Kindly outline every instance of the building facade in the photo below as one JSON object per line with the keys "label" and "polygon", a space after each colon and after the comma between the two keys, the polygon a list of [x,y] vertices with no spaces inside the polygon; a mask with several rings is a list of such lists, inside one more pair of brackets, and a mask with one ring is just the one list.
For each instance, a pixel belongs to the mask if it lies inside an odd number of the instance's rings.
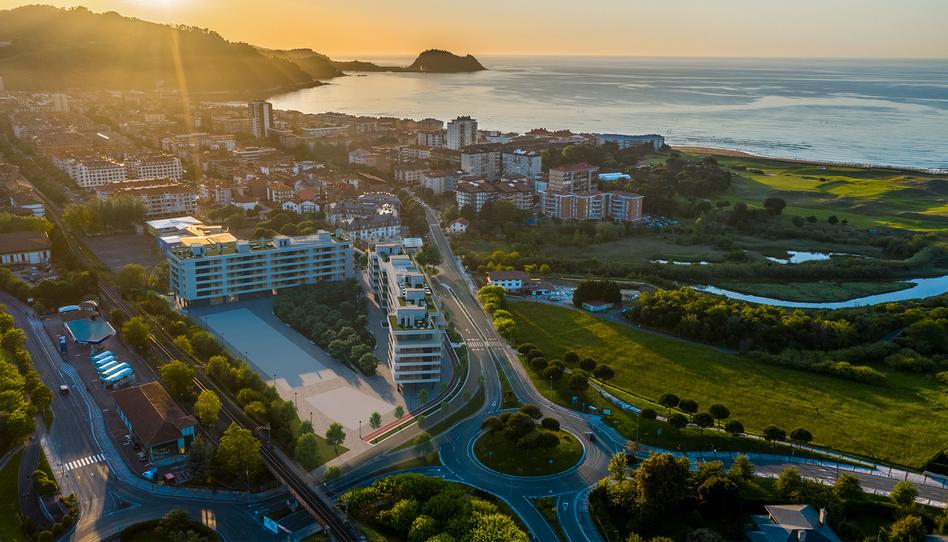
{"label": "building facade", "polygon": [[468,116],[460,116],[449,122],[447,126],[446,142],[448,149],[459,150],[466,146],[477,144],[478,125],[476,120]]}
{"label": "building facade", "polygon": [[51,258],[51,243],[46,233],[41,231],[25,231],[0,234],[0,264],[13,266],[18,265],[37,265],[49,263]]}
{"label": "building facade", "polygon": [[166,155],[158,155],[132,159],[125,162],[127,178],[132,179],[180,179],[182,176],[182,170],[181,161],[177,157]]}
{"label": "building facade", "polygon": [[475,146],[470,146],[461,151],[461,170],[469,175],[483,178],[489,180],[496,180],[500,178],[501,172],[501,152],[493,145],[479,145]]}
{"label": "building facade", "polygon": [[597,134],[596,139],[596,144],[600,146],[609,143],[615,143],[621,149],[645,145],[649,146],[652,150],[657,151],[661,149],[665,144],[665,137],[656,134],[636,135],[608,134]]}
{"label": "building facade", "polygon": [[369,254],[369,276],[376,299],[387,315],[389,332],[386,356],[386,361],[397,385],[440,383],[444,353],[443,321],[425,276],[400,244],[377,244]]}
{"label": "building facade", "polygon": [[106,201],[113,198],[122,197],[140,198],[145,207],[146,216],[190,214],[196,212],[198,195],[195,187],[191,185],[186,185],[172,179],[151,179],[149,180],[129,180],[112,183],[96,188],[96,196],[101,201]]}
{"label": "building facade", "polygon": [[268,136],[271,128],[273,127],[273,112],[271,103],[261,100],[255,100],[248,103],[250,122],[250,131],[253,136],[259,138],[264,138]]}
{"label": "building facade", "polygon": [[313,235],[292,237],[284,236],[251,241],[241,240],[217,242],[212,238],[198,236],[181,239],[180,245],[168,252],[170,288],[179,304],[184,306],[196,303],[218,303],[238,300],[244,296],[323,281],[345,280],[353,276],[352,250],[350,242],[333,238],[329,232],[321,231]]}
{"label": "building facade", "polygon": [[502,155],[502,171],[504,175],[522,175],[531,179],[541,174],[542,170],[542,157],[537,151],[531,151],[516,150],[512,152],[504,152]]}

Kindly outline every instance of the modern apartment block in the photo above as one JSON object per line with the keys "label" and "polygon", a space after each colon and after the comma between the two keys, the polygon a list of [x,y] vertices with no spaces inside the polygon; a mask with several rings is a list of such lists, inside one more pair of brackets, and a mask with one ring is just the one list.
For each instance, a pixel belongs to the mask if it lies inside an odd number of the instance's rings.
{"label": "modern apartment block", "polygon": [[89,190],[114,182],[127,180],[127,170],[122,163],[103,157],[94,156],[82,157],[66,153],[59,155],[52,155],[52,161],[55,166],[63,171],[79,186],[84,189]]}
{"label": "modern apartment block", "polygon": [[464,147],[476,144],[478,136],[478,125],[476,120],[468,116],[460,116],[447,124],[447,148],[455,150],[459,150]]}
{"label": "modern apartment block", "polygon": [[129,180],[114,182],[96,188],[96,196],[101,201],[106,201],[113,198],[122,197],[140,198],[144,205],[146,216],[193,214],[197,209],[197,189],[192,185],[186,185],[172,179],[148,179],[146,180]]}
{"label": "modern apartment block", "polygon": [[576,192],[589,191],[595,187],[595,174],[599,171],[599,167],[584,163],[564,165],[550,168],[548,186],[549,190],[561,192]]}
{"label": "modern apartment block", "polygon": [[533,151],[516,150],[512,152],[503,152],[502,157],[502,170],[504,175],[522,175],[531,179],[541,174],[542,170],[542,158],[539,152]]}
{"label": "modern apartment block", "polygon": [[417,144],[427,147],[440,147],[445,145],[446,139],[445,130],[421,131],[417,132]]}
{"label": "modern apartment block", "polygon": [[507,200],[511,202],[519,209],[528,210],[533,208],[535,199],[534,182],[521,175],[503,176],[499,181],[491,181],[480,178],[469,178],[458,181],[456,188],[456,203],[459,209],[469,205],[473,208],[476,213],[480,213],[486,203],[490,201],[501,200]]}
{"label": "modern apartment block", "polygon": [[500,178],[501,172],[501,153],[497,145],[484,145],[468,146],[461,151],[461,169],[470,176],[482,177],[489,180],[496,180]]}
{"label": "modern apartment block", "polygon": [[601,220],[610,219],[619,222],[626,222],[635,223],[641,221],[643,196],[627,192],[602,192],[598,190],[592,190],[572,193],[568,192],[541,190],[537,192],[539,201],[539,210],[544,215],[562,220]]}
{"label": "modern apartment block", "polygon": [[273,126],[273,112],[271,103],[261,100],[249,101],[248,106],[250,114],[250,122],[251,134],[255,137],[260,138],[264,138],[268,136],[270,130]]}
{"label": "modern apartment block", "polygon": [[665,144],[665,137],[656,134],[636,135],[608,134],[597,134],[596,139],[596,144],[600,146],[609,143],[615,143],[621,149],[645,145],[656,151],[661,149]]}
{"label": "modern apartment block", "polygon": [[165,178],[178,179],[182,178],[182,168],[180,159],[176,157],[168,155],[154,155],[126,160],[125,164],[128,179],[161,179]]}
{"label": "modern apartment block", "polygon": [[444,355],[443,322],[424,274],[420,271],[401,245],[393,244],[377,244],[369,253],[369,276],[377,302],[387,314],[389,333],[386,360],[397,385],[438,383],[441,379],[442,363]]}
{"label": "modern apartment block", "polygon": [[235,240],[228,234],[199,235],[181,238],[178,245],[168,251],[170,286],[178,305],[209,304],[236,301],[244,297],[317,282],[344,280],[353,277],[353,256],[350,242],[336,239],[328,232],[320,231],[315,234],[295,237],[277,236],[271,239],[248,240]]}

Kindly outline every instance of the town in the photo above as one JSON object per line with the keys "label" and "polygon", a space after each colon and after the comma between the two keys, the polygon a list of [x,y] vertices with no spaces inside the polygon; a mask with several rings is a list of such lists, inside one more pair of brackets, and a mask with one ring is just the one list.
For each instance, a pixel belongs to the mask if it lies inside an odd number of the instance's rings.
{"label": "town", "polygon": [[[944,171],[762,157],[734,150],[669,144],[675,135],[548,126],[516,133],[459,107],[445,120],[278,109],[278,91],[186,93],[167,85],[113,91],[88,85],[46,90],[25,89],[21,76],[7,89],[0,42],[0,428],[0,540],[502,541],[719,542],[724,540],[934,542],[948,537],[948,394],[948,254]],[[466,76],[493,68],[443,50],[427,50],[409,67],[338,61],[303,49],[266,53],[282,72],[317,63],[347,83],[367,74]],[[182,26],[178,31],[208,38],[210,31]],[[76,8],[69,15],[109,18]]]}

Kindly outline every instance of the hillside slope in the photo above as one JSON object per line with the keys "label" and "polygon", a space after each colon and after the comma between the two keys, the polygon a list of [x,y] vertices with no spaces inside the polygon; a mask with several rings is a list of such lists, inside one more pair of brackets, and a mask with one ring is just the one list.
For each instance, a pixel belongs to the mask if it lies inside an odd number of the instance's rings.
{"label": "hillside slope", "polygon": [[312,76],[304,69],[288,60],[266,55],[247,44],[229,42],[210,30],[191,27],[162,25],[122,16],[113,12],[97,14],[83,8],[61,9],[45,6],[26,6],[0,12],[0,41],[10,43],[0,48],[0,73],[7,88],[12,90],[61,89],[73,87],[121,89],[185,88],[191,92],[216,91],[263,91],[298,87],[314,84]]}

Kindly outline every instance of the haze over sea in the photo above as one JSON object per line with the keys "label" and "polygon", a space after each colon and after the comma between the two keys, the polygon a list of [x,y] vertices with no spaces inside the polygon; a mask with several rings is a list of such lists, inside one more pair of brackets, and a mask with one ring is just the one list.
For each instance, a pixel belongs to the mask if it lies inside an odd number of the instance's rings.
{"label": "haze over sea", "polygon": [[[679,59],[664,58],[479,56],[488,71],[464,74],[370,73],[332,79],[331,84],[270,97],[274,107],[312,113],[332,111],[361,115],[451,119],[460,114],[478,118],[480,128],[524,132],[534,128],[567,129],[580,132],[661,133],[671,145],[718,147],[777,157],[924,168],[948,168],[948,60],[889,60]],[[368,59],[385,65],[409,65],[412,57],[383,57]]]}

